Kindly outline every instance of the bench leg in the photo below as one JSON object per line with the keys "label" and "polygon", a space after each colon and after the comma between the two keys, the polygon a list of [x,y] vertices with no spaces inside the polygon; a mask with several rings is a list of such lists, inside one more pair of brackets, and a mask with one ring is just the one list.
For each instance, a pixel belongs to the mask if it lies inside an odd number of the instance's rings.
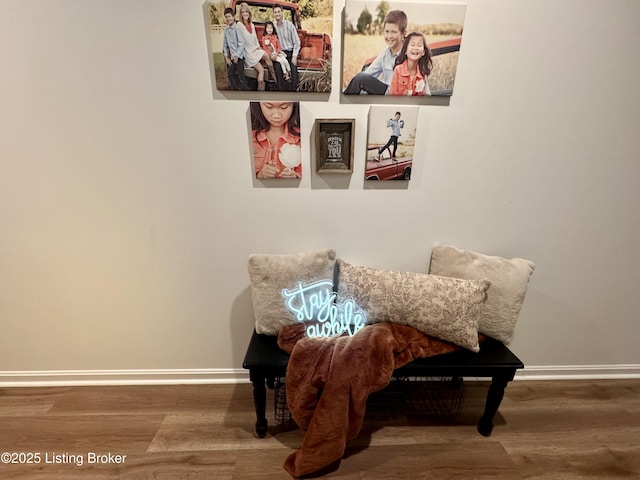
{"label": "bench leg", "polygon": [[486,399],[484,412],[479,421],[477,429],[480,434],[484,436],[490,436],[493,428],[493,419],[499,407],[504,395],[504,391],[509,381],[512,380],[515,372],[505,375],[494,376],[488,391]]}
{"label": "bench leg", "polygon": [[258,437],[263,438],[265,437],[268,430],[268,422],[266,418],[266,376],[254,372],[250,372],[250,377],[253,387],[253,397],[257,420],[255,426]]}

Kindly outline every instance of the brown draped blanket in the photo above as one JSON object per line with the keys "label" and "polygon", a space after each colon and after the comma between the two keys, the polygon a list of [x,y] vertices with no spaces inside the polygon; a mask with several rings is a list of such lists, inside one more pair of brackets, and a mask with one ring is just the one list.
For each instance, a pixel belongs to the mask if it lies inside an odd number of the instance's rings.
{"label": "brown draped blanket", "polygon": [[279,347],[290,354],[286,375],[286,394],[288,406],[295,421],[306,432],[301,447],[285,459],[284,468],[295,478],[315,472],[342,458],[347,442],[357,437],[364,421],[366,402],[369,395],[389,385],[394,370],[418,358],[450,352],[461,347],[426,335],[412,327],[389,323],[367,325],[352,336],[339,336],[310,338],[305,335],[306,325],[301,323],[281,328],[278,339]]}

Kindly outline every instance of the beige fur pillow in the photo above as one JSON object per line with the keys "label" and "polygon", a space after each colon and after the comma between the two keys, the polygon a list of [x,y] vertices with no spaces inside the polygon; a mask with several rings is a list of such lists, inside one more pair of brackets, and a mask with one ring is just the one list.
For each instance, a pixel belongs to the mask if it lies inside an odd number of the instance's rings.
{"label": "beige fur pillow", "polygon": [[412,326],[427,334],[456,344],[476,352],[479,350],[478,335],[478,326],[479,314],[485,299],[485,294],[491,283],[487,280],[466,280],[415,273],[380,270],[352,265],[338,258],[338,292],[337,303],[342,303],[347,300],[354,300],[366,314],[368,323],[389,322]]}
{"label": "beige fur pillow", "polygon": [[490,256],[458,248],[448,245],[434,247],[432,251],[430,269],[431,274],[467,279],[488,278],[491,282],[491,286],[487,292],[487,299],[480,317],[479,331],[506,344],[511,342],[520,310],[526,294],[529,280],[535,268],[534,263],[528,260],[517,258],[508,259],[496,256]]}
{"label": "beige fur pillow", "polygon": [[336,252],[332,249],[325,249],[313,252],[296,254],[253,254],[249,256],[248,264],[255,320],[256,332],[271,335],[277,335],[283,326],[296,323],[294,316],[286,307],[281,290],[294,288],[298,282],[309,283],[321,280],[333,280],[336,257]]}

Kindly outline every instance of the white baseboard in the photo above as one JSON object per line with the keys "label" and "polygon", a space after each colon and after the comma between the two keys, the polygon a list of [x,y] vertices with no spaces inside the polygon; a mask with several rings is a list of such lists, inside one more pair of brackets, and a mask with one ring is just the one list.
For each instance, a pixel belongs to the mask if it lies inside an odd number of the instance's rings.
{"label": "white baseboard", "polygon": [[[73,386],[125,385],[166,385],[189,384],[224,384],[249,383],[248,371],[243,369],[139,369],[137,370],[61,370],[39,371],[0,371],[0,387],[28,387]],[[526,367],[516,372],[515,380],[565,380],[616,379],[640,379],[640,365],[598,365]]]}
{"label": "white baseboard", "polygon": [[564,366],[535,366],[531,367],[525,366],[524,370],[517,370],[515,380],[569,380],[612,379],[640,379],[640,365],[636,364],[623,364],[621,365],[586,365]]}
{"label": "white baseboard", "polygon": [[222,384],[249,383],[248,371],[243,369],[128,369],[126,370],[62,370],[40,371],[0,371],[0,387],[36,387],[59,386],[131,385],[167,385],[190,384]]}

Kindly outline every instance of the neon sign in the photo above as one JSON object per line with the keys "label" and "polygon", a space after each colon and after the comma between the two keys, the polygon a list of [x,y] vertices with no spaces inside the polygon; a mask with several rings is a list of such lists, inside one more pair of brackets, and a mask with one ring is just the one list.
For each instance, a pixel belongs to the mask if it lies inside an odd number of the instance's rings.
{"label": "neon sign", "polygon": [[340,335],[346,332],[351,336],[366,325],[366,314],[354,301],[348,300],[340,304],[335,304],[336,294],[332,289],[333,282],[329,280],[321,280],[310,284],[298,282],[296,288],[289,290],[284,288],[281,293],[284,298],[286,308],[295,315],[297,321],[301,322],[306,321],[316,320],[320,323],[309,325],[306,330],[307,336],[312,337],[327,337],[333,335]]}

